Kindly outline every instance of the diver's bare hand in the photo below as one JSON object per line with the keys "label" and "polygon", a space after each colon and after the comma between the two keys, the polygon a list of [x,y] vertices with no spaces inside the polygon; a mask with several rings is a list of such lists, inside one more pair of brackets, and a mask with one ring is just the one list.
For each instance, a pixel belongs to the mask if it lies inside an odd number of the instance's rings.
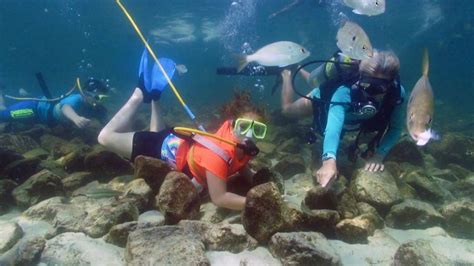
{"label": "diver's bare hand", "polygon": [[323,164],[321,168],[313,172],[313,176],[316,177],[317,181],[322,187],[326,187],[327,185],[331,180],[331,179],[336,177],[337,175],[337,171],[336,160],[334,159],[330,159],[323,161]]}
{"label": "diver's bare hand", "polygon": [[289,69],[285,69],[281,71],[281,75],[283,79],[283,80],[290,79],[291,77],[291,71]]}
{"label": "diver's bare hand", "polygon": [[79,116],[74,122],[75,125],[79,128],[83,128],[89,125],[91,121],[91,120],[84,117]]}
{"label": "diver's bare hand", "polygon": [[188,71],[187,67],[183,64],[176,64],[176,69],[179,75],[182,75],[188,72]]}
{"label": "diver's bare hand", "polygon": [[366,162],[364,170],[372,172],[383,171],[384,169],[383,158],[384,157],[378,154],[376,154]]}

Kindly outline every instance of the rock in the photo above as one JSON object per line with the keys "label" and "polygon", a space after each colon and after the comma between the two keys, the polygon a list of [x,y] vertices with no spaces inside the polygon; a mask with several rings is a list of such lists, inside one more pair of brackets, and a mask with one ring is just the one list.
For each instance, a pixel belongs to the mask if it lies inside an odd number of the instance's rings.
{"label": "rock", "polygon": [[434,142],[428,146],[428,150],[433,156],[441,167],[445,167],[447,165],[451,163],[457,164],[471,171],[474,171],[474,156],[470,155],[474,148],[474,142],[468,137],[463,136],[452,133],[448,133],[443,136],[440,141]]}
{"label": "rock", "polygon": [[418,265],[451,265],[452,263],[444,256],[435,252],[431,246],[429,241],[420,239],[402,244],[395,253],[394,257],[393,266]]}
{"label": "rock", "polygon": [[10,205],[14,204],[14,201],[12,195],[12,191],[17,187],[17,183],[13,182],[12,180],[6,179],[1,179],[1,176],[0,178],[0,205]]}
{"label": "rock", "polygon": [[233,214],[235,215],[239,215],[239,224],[240,222],[240,212],[239,212],[224,208],[220,208],[211,202],[208,202],[201,204],[200,211],[200,216],[199,220],[202,221],[212,223],[219,223],[225,220],[228,216]]}
{"label": "rock", "polygon": [[190,180],[185,174],[173,171],[166,176],[164,181],[156,198],[157,208],[164,214],[166,223],[169,224],[174,224],[183,219],[197,219],[199,216],[200,200],[198,192]]}
{"label": "rock", "polygon": [[449,169],[441,169],[433,168],[429,173],[429,174],[433,179],[437,178],[448,181],[453,182],[457,181],[459,179],[454,173],[454,172]]}
{"label": "rock", "polygon": [[19,241],[9,250],[0,257],[0,265],[37,265],[38,262],[45,245],[46,240],[42,237],[24,237]]}
{"label": "rock", "polygon": [[84,161],[85,157],[85,153],[84,152],[74,151],[63,156],[56,160],[56,162],[62,166],[66,171],[70,172],[74,172],[81,171],[85,169]]}
{"label": "rock", "polygon": [[41,202],[25,211],[23,215],[32,219],[37,219],[49,222],[55,226],[56,234],[64,232],[83,232],[92,237],[101,237],[110,231],[112,226],[135,220],[138,218],[138,209],[131,203],[124,200],[117,200],[113,198],[95,199],[89,199],[83,196],[71,198],[69,201],[61,197],[52,198]]}
{"label": "rock", "polygon": [[372,221],[376,229],[382,229],[384,226],[384,222],[383,218],[379,215],[376,209],[368,204],[363,202],[357,203],[357,205],[359,212],[359,213]]}
{"label": "rock", "polygon": [[340,222],[341,218],[338,212],[333,210],[309,210],[304,212],[305,220],[305,226],[311,231],[316,231],[321,233],[330,238],[335,238],[335,229],[336,225]]}
{"label": "rock", "polygon": [[64,193],[60,177],[47,170],[44,170],[32,176],[25,182],[21,185],[14,189],[13,196],[17,205],[23,207],[28,207],[33,205],[45,199],[50,198],[56,196],[63,195]]}
{"label": "rock", "polygon": [[317,209],[328,209],[335,210],[337,204],[336,200],[336,196],[332,193],[329,192],[329,190],[318,185],[314,187],[309,191],[306,194],[304,201],[305,206],[312,210]]}
{"label": "rock", "polygon": [[11,150],[17,152],[21,154],[39,147],[38,143],[31,138],[32,137],[17,135],[7,134],[3,134],[1,135],[0,136],[0,149],[9,150]]}
{"label": "rock", "polygon": [[23,231],[20,226],[16,223],[12,222],[0,222],[0,235],[2,236],[0,239],[0,254],[4,253],[14,246],[23,235]]}
{"label": "rock", "polygon": [[198,237],[185,231],[181,226],[163,226],[159,227],[138,229],[130,233],[125,252],[126,265],[211,265],[205,254],[205,246]]}
{"label": "rock", "polygon": [[283,178],[286,180],[299,173],[304,173],[306,170],[306,165],[303,158],[299,155],[295,156],[294,154],[284,156],[276,165],[272,168],[282,174]]}
{"label": "rock", "polygon": [[294,209],[288,208],[283,201],[277,187],[274,183],[270,182],[255,187],[250,190],[247,195],[246,204],[242,216],[242,223],[248,234],[255,238],[260,243],[266,243],[274,233],[278,232],[287,231],[291,229],[295,229],[301,227],[304,221],[304,218],[302,213]]}
{"label": "rock", "polygon": [[399,229],[423,229],[435,226],[438,226],[443,223],[443,216],[437,211],[428,203],[417,200],[412,199],[408,199],[399,204],[392,207],[385,220],[388,226]]}
{"label": "rock", "polygon": [[148,208],[150,204],[152,197],[152,190],[143,179],[135,179],[128,183],[125,188],[124,197],[131,202],[140,210],[144,210]]}
{"label": "rock", "polygon": [[15,161],[11,163],[4,167],[2,174],[3,175],[8,177],[16,182],[20,184],[22,183],[31,176],[36,173],[40,170],[39,168],[40,160],[36,158],[30,159],[23,159]]}
{"label": "rock", "polygon": [[269,247],[271,252],[274,256],[279,257],[283,264],[284,265],[342,265],[341,260],[334,249],[330,245],[326,238],[322,234],[315,232],[296,232],[294,233],[277,233],[273,235],[269,243]]}
{"label": "rock", "polygon": [[257,171],[252,178],[252,183],[251,187],[254,187],[258,185],[263,184],[267,182],[274,182],[277,186],[282,195],[285,191],[284,183],[283,178],[278,172],[273,171],[266,167],[264,167]]}
{"label": "rock", "polygon": [[291,138],[282,142],[277,148],[277,152],[284,153],[294,154],[298,154],[301,150],[301,145],[300,141],[296,138]]}
{"label": "rock", "polygon": [[105,242],[115,245],[119,247],[124,248],[126,247],[127,241],[129,234],[137,228],[138,222],[134,221],[130,222],[127,222],[122,224],[114,225],[110,230],[107,235],[106,234],[103,238]]}
{"label": "rock", "polygon": [[63,185],[64,190],[67,192],[71,192],[85,185],[93,180],[93,175],[89,172],[77,172],[72,174],[61,180]]}
{"label": "rock", "polygon": [[447,198],[452,198],[452,195],[446,195],[450,192],[443,191],[441,187],[437,185],[437,184],[433,179],[429,177],[421,171],[413,171],[406,176],[405,181],[412,187],[416,190],[418,196],[423,200],[429,201],[435,203],[442,203]]}
{"label": "rock", "polygon": [[97,239],[93,239],[81,233],[63,233],[47,241],[41,257],[40,262],[46,265],[124,265],[123,250],[120,248]]}
{"label": "rock", "polygon": [[138,222],[142,224],[151,224],[155,226],[157,226],[164,225],[165,221],[165,218],[163,214],[155,210],[151,210],[140,214],[140,216],[138,218]]}
{"label": "rock", "polygon": [[96,150],[87,154],[84,160],[85,169],[98,177],[102,177],[111,178],[117,176],[131,174],[133,170],[129,162],[123,159],[118,155],[112,152],[103,150]]}
{"label": "rock", "polygon": [[40,170],[46,169],[61,177],[62,178],[66,177],[69,174],[64,170],[63,166],[58,163],[58,162],[50,160],[45,160],[41,161],[38,167],[38,169],[42,169]]}
{"label": "rock", "polygon": [[154,192],[156,194],[159,190],[166,176],[171,170],[170,166],[165,162],[161,160],[155,158],[144,156],[137,156],[134,162],[135,171],[134,172],[134,177],[138,179],[139,178],[143,178],[146,182]]}
{"label": "rock", "polygon": [[374,234],[375,229],[375,225],[373,221],[365,215],[361,215],[356,217],[352,219],[345,219],[339,222],[336,226],[336,234],[337,238],[345,242],[353,244],[358,243],[364,243],[364,244],[368,243],[368,237]]}
{"label": "rock", "polygon": [[446,221],[446,229],[449,233],[455,237],[460,238],[474,239],[474,203],[469,200],[460,200],[448,204],[442,207],[441,213],[444,217]]}
{"label": "rock", "polygon": [[455,176],[459,179],[463,179],[471,175],[471,172],[465,168],[459,165],[450,163],[452,164],[450,164],[447,165],[447,168],[453,172]]}
{"label": "rock", "polygon": [[179,224],[189,235],[196,234],[205,245],[207,250],[218,251],[226,251],[236,253],[249,249],[255,249],[258,245],[257,241],[248,235],[242,225],[238,224],[228,224],[224,223],[214,224],[200,221],[182,220]]}
{"label": "rock", "polygon": [[419,166],[424,166],[424,162],[423,155],[419,149],[413,141],[405,139],[401,141],[392,148],[386,158],[387,161],[392,161],[401,163],[402,162],[407,162],[414,165]]}
{"label": "rock", "polygon": [[6,149],[0,148],[0,172],[4,170],[2,169],[9,164],[16,161],[23,159],[25,158],[20,154],[15,151]]}
{"label": "rock", "polygon": [[[355,217],[359,214],[357,206],[357,201],[355,197],[350,190],[346,190],[348,191],[345,191],[338,197],[336,210],[337,209],[343,219],[350,219]],[[338,183],[333,183],[336,184]]]}
{"label": "rock", "polygon": [[272,154],[275,150],[276,149],[276,145],[272,143],[263,141],[260,141],[256,144],[260,151],[265,154]]}
{"label": "rock", "polygon": [[41,160],[45,160],[51,155],[47,151],[41,148],[38,148],[31,150],[23,154],[24,158],[36,158]]}
{"label": "rock", "polygon": [[460,180],[456,182],[449,188],[452,194],[457,198],[468,198],[472,200],[470,201],[474,201],[474,175],[473,175],[465,179],[461,180]]}
{"label": "rock", "polygon": [[401,201],[401,197],[400,192],[393,177],[387,171],[381,172],[370,172],[359,169],[361,170],[356,171],[355,176],[351,182],[350,186],[352,193],[357,200],[357,201],[365,202],[376,208],[379,213],[385,213],[389,210],[391,206]]}

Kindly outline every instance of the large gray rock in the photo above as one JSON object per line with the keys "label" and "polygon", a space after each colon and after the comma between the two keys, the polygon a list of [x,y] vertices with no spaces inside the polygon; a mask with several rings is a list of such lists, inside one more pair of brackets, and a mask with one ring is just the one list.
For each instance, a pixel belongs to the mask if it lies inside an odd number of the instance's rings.
{"label": "large gray rock", "polygon": [[130,182],[124,187],[124,196],[131,202],[141,211],[149,208],[153,193],[152,190],[143,179],[135,179]]}
{"label": "large gray rock", "polygon": [[2,172],[3,168],[7,165],[15,161],[20,160],[25,158],[20,154],[17,152],[13,150],[11,150],[0,148],[0,172]]}
{"label": "large gray rock", "polygon": [[92,151],[85,156],[84,162],[84,166],[86,170],[92,173],[98,177],[105,178],[110,178],[118,176],[131,174],[133,173],[133,169],[130,163],[118,155],[114,153],[109,151],[96,149]]}
{"label": "large gray rock", "polygon": [[16,182],[20,184],[24,182],[31,176],[36,173],[42,168],[40,165],[41,161],[36,158],[27,158],[15,161],[5,166],[1,174],[8,177]]}
{"label": "large gray rock", "polygon": [[345,242],[353,244],[358,243],[368,243],[368,237],[374,234],[375,229],[375,225],[372,219],[367,215],[363,215],[350,219],[345,219],[339,222],[336,226],[336,234],[337,238]]}
{"label": "large gray rock", "polygon": [[274,256],[279,257],[283,264],[284,265],[342,265],[339,257],[334,249],[330,245],[326,238],[322,234],[315,232],[297,232],[293,233],[277,233],[273,235],[269,243],[270,250]]}
{"label": "large gray rock", "polygon": [[336,209],[337,201],[336,196],[332,193],[330,193],[328,189],[320,186],[315,186],[305,194],[304,203],[306,207],[312,210],[317,209],[329,209],[334,210]]}
{"label": "large gray rock", "polygon": [[67,192],[71,192],[87,184],[93,180],[93,176],[92,173],[88,172],[76,172],[74,173],[69,175],[63,179],[61,181],[63,185],[64,190]]}
{"label": "large gray rock", "polygon": [[446,230],[455,237],[462,238],[474,239],[474,202],[466,199],[450,203],[442,207],[441,212],[446,220]]}
{"label": "large gray rock", "polygon": [[390,211],[385,220],[388,226],[395,228],[402,229],[423,229],[435,226],[438,226],[442,224],[444,220],[442,215],[437,211],[435,210],[433,206],[428,203],[417,200],[409,199],[403,202],[392,207]]}
{"label": "large gray rock", "polygon": [[468,156],[469,153],[474,150],[474,142],[468,137],[456,134],[450,133],[446,133],[440,141],[434,142],[427,147],[429,151],[437,161],[438,164],[443,167],[451,163],[457,164],[470,170],[474,172],[474,156]]}
{"label": "large gray rock", "polygon": [[435,252],[431,246],[429,240],[419,240],[413,241],[406,243],[402,244],[395,253],[394,257],[393,266],[419,265],[454,265],[444,256]]}
{"label": "large gray rock", "polygon": [[223,223],[213,224],[200,221],[182,220],[179,224],[183,229],[191,234],[196,234],[205,245],[207,250],[218,251],[227,251],[235,253],[241,252],[245,250],[256,248],[258,244],[256,240],[249,236],[241,224],[231,224]]}
{"label": "large gray rock", "polygon": [[124,265],[123,249],[113,245],[104,242],[99,239],[93,239],[81,233],[63,233],[47,241],[44,249],[41,255],[40,262],[46,265]]}
{"label": "large gray rock", "polygon": [[435,203],[443,203],[445,199],[453,198],[448,191],[444,190],[430,177],[425,174],[421,171],[413,171],[406,176],[405,181],[412,187],[416,190],[417,194],[422,200],[429,201]]}
{"label": "large gray rock", "polygon": [[0,179],[0,205],[6,206],[7,205],[13,204],[14,202],[12,195],[13,190],[17,187],[17,183],[13,182],[12,180],[6,179],[1,179],[1,176]]}
{"label": "large gray rock", "polygon": [[0,222],[0,254],[2,254],[8,250],[16,244],[19,239],[23,236],[23,231],[20,226],[16,223],[10,222]]}
{"label": "large gray rock", "polygon": [[131,203],[123,199],[106,198],[104,199],[89,199],[83,196],[79,196],[68,200],[65,198],[57,197],[46,200],[26,210],[23,215],[32,219],[39,219],[51,223],[56,230],[56,234],[64,232],[82,232],[92,237],[100,237],[106,234],[110,230],[112,226],[130,221],[135,221],[138,217],[138,209]]}
{"label": "large gray rock", "polygon": [[341,220],[340,216],[338,212],[333,210],[304,210],[305,222],[305,227],[311,231],[316,231],[322,233],[327,237],[334,238],[335,236],[335,230],[336,226]]}
{"label": "large gray rock", "polygon": [[392,148],[386,158],[387,161],[392,161],[401,163],[402,162],[407,162],[413,165],[419,166],[423,166],[424,164],[423,154],[421,152],[414,142],[410,140],[402,140]]}
{"label": "large gray rock", "polygon": [[31,138],[32,137],[17,135],[7,134],[4,134],[0,135],[0,149],[3,149],[15,151],[21,154],[39,147],[38,143]]}
{"label": "large gray rock", "polygon": [[284,203],[277,187],[272,181],[252,188],[247,194],[246,203],[242,216],[242,223],[247,232],[261,243],[266,243],[274,233],[299,229],[304,223],[304,218],[303,214],[295,209],[290,208]]}
{"label": "large gray rock", "polygon": [[141,178],[145,180],[146,182],[154,192],[156,194],[159,190],[166,176],[171,170],[170,166],[165,162],[161,160],[155,158],[144,156],[137,156],[134,162],[134,166],[135,168],[134,173],[134,177],[138,179]]}
{"label": "large gray rock", "polygon": [[42,252],[45,245],[46,240],[42,237],[33,236],[35,237],[24,237],[19,241],[9,250],[0,257],[0,265],[6,265],[10,266],[17,265],[37,265]]}
{"label": "large gray rock", "polygon": [[454,183],[449,189],[454,196],[459,199],[462,198],[468,198],[472,201],[474,201],[474,175],[472,175],[463,180],[460,180]]}
{"label": "large gray rock", "polygon": [[63,187],[62,185],[61,178],[48,170],[44,170],[32,176],[25,182],[21,185],[14,189],[13,196],[18,206],[24,207],[28,207],[33,205],[41,201],[55,196],[64,195]]}
{"label": "large gray rock", "polygon": [[184,219],[196,219],[199,217],[200,203],[199,193],[190,180],[185,174],[172,171],[166,176],[165,180],[161,186],[159,193],[156,197],[157,208],[164,214],[166,223],[169,224],[174,224]]}
{"label": "large gray rock", "polygon": [[394,179],[388,171],[380,172],[370,172],[360,169],[355,174],[353,179],[350,185],[352,193],[358,202],[366,202],[374,207],[381,213],[385,213],[395,204],[401,201],[401,195]]}
{"label": "large gray rock", "polygon": [[138,229],[130,233],[125,252],[125,258],[127,265],[211,265],[205,254],[205,246],[198,236],[191,234],[179,226],[162,226],[160,227]]}

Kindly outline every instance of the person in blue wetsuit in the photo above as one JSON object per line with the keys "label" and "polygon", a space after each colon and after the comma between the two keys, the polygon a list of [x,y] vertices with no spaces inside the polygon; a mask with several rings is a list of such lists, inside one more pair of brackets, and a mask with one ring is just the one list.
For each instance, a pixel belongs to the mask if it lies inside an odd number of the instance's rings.
{"label": "person in blue wetsuit", "polygon": [[49,101],[44,97],[37,100],[27,100],[21,101],[7,107],[5,106],[2,94],[0,92],[0,123],[20,121],[35,123],[42,123],[52,125],[71,122],[79,128],[84,128],[92,121],[88,118],[94,117],[102,121],[106,118],[106,109],[99,102],[105,98],[105,93],[109,90],[103,83],[95,79],[90,79],[86,85],[82,93],[73,93],[57,101]]}
{"label": "person in blue wetsuit", "polygon": [[[300,117],[313,114],[314,120],[314,128],[318,128],[323,137],[322,167],[313,171],[313,175],[321,186],[325,187],[337,174],[337,158],[339,143],[345,131],[359,131],[354,150],[358,149],[359,139],[362,135],[372,135],[372,139],[368,144],[368,149],[362,154],[366,161],[365,170],[372,171],[384,171],[383,159],[399,139],[404,125],[404,105],[405,89],[400,85],[399,74],[400,65],[398,57],[392,52],[382,51],[374,51],[373,57],[355,62],[358,67],[358,71],[351,75],[346,74],[344,78],[329,75],[325,72],[326,80],[308,94],[307,98],[303,98],[293,101],[294,92],[291,80],[291,73],[288,69],[282,72],[283,81],[282,98],[282,111],[284,115],[292,117]],[[303,70],[301,74],[309,84],[316,84],[312,78],[318,76]],[[318,69],[331,70],[331,66],[326,63],[325,67]],[[338,66],[340,76],[345,70]]]}

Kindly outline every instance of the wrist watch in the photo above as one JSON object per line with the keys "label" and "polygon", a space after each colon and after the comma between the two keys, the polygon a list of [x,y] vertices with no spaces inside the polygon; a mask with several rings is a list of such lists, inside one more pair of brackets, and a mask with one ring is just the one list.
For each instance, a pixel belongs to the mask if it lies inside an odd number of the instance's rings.
{"label": "wrist watch", "polygon": [[331,159],[336,159],[335,155],[334,155],[330,153],[324,153],[322,156],[322,161],[325,161]]}

